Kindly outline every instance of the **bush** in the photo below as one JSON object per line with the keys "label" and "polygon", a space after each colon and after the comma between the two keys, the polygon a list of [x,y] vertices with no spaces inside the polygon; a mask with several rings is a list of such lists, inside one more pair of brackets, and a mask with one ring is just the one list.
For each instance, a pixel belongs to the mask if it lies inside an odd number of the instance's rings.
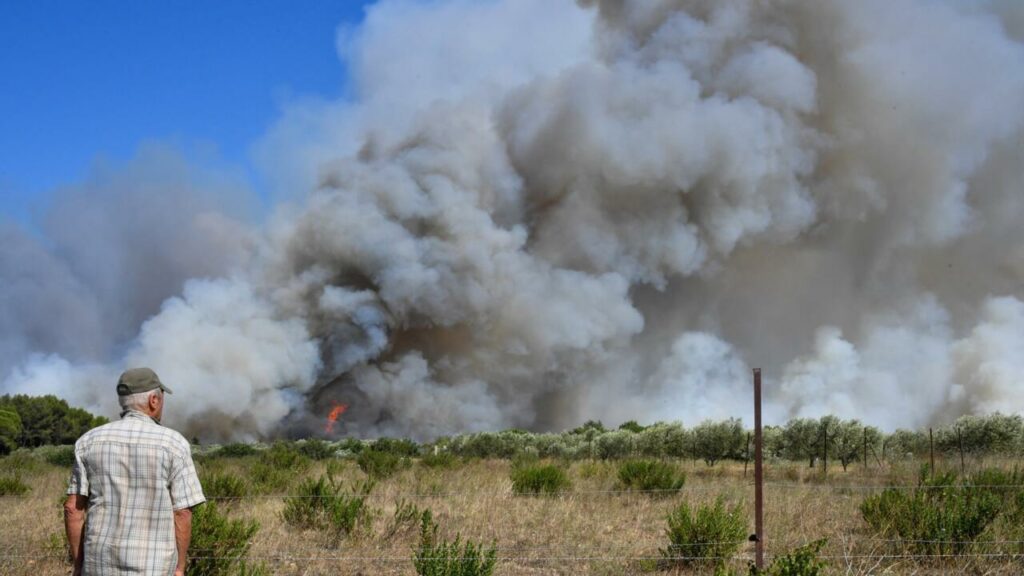
{"label": "bush", "polygon": [[392,454],[401,457],[414,457],[419,455],[420,451],[419,445],[411,440],[382,437],[374,441],[371,447],[373,451]]}
{"label": "bush", "polygon": [[251,465],[248,469],[251,480],[251,486],[254,493],[261,494],[271,494],[285,491],[295,478],[296,474],[291,470],[278,468],[263,461],[257,461]]}
{"label": "bush", "polygon": [[214,457],[231,457],[238,458],[258,455],[261,451],[252,445],[244,443],[230,443],[222,446],[210,455]]}
{"label": "bush", "polygon": [[403,498],[396,502],[396,507],[389,525],[384,533],[384,539],[388,540],[397,535],[418,524],[422,516],[422,511],[413,503],[408,501]]}
{"label": "bush", "polygon": [[39,448],[41,458],[51,465],[70,469],[75,464],[75,455],[74,446],[55,446],[53,447]]}
{"label": "bush", "polygon": [[511,474],[513,492],[517,494],[553,494],[570,490],[571,483],[565,471],[559,467],[550,465],[526,465],[514,467]]}
{"label": "bush", "polygon": [[486,548],[481,544],[468,541],[463,543],[459,535],[451,542],[438,539],[438,525],[433,521],[431,511],[423,511],[421,522],[420,543],[414,554],[413,560],[416,573],[420,576],[489,576],[493,574],[496,564],[496,548],[494,544]]}
{"label": "bush", "polygon": [[249,488],[245,480],[234,474],[227,472],[205,472],[200,474],[200,480],[204,493],[208,498],[222,500],[226,500],[231,503],[235,502],[248,494]]}
{"label": "bush", "polygon": [[285,469],[290,470],[296,473],[300,473],[308,469],[310,465],[310,460],[300,452],[293,444],[284,442],[277,442],[259,456],[261,461],[277,469]]}
{"label": "bush", "polygon": [[623,488],[628,490],[649,491],[654,494],[661,493],[667,495],[680,490],[685,482],[685,474],[677,470],[675,466],[661,461],[651,460],[631,460],[622,463],[619,467],[618,474],[619,481]]}
{"label": "bush", "polygon": [[455,467],[458,463],[458,459],[452,454],[448,452],[440,452],[436,454],[431,453],[423,456],[419,461],[421,466],[432,468],[442,468],[447,469]]}
{"label": "bush", "polygon": [[298,452],[304,456],[314,460],[326,460],[334,457],[335,453],[334,447],[329,443],[325,441],[317,439],[310,439],[296,444]]}
{"label": "bush", "polygon": [[192,537],[188,564],[186,572],[191,576],[210,576],[232,574],[245,574],[266,573],[264,568],[248,566],[242,559],[251,547],[252,539],[260,527],[256,520],[238,519],[231,519],[219,512],[216,503],[209,502],[193,509],[192,524]]}
{"label": "bush", "polygon": [[919,488],[909,491],[890,488],[877,495],[867,497],[861,504],[862,517],[880,535],[902,539],[908,549],[918,554],[963,554],[969,551],[971,545],[997,517],[1003,504],[1003,498],[990,490],[980,490],[956,485],[954,474],[949,473],[924,481]]}
{"label": "bush", "polygon": [[16,475],[25,476],[32,476],[38,474],[43,471],[42,461],[26,449],[20,449],[4,457],[0,458],[0,472],[4,472]]}
{"label": "bush", "polygon": [[734,555],[746,538],[747,526],[739,505],[727,508],[722,498],[718,498],[713,506],[700,506],[695,513],[685,501],[668,515],[666,534],[669,539],[668,548],[659,550],[665,562],[670,565],[705,565],[722,566]]}
{"label": "bush", "polygon": [[365,450],[357,456],[357,464],[371,479],[380,480],[386,479],[392,476],[398,471],[409,465],[409,460],[390,452],[382,452],[375,450]]}
{"label": "bush", "polygon": [[760,571],[752,566],[750,572],[751,576],[819,576],[827,568],[827,564],[818,558],[818,554],[827,542],[824,538],[796,549],[775,559],[768,568]]}
{"label": "bush", "polygon": [[374,485],[370,482],[354,487],[352,495],[345,493],[339,483],[330,478],[322,477],[317,480],[307,479],[299,485],[294,497],[285,498],[285,507],[281,515],[286,523],[299,528],[321,530],[336,538],[352,533],[360,521],[370,518],[365,500]]}
{"label": "bush", "polygon": [[347,438],[340,441],[337,446],[339,452],[355,455],[360,454],[366,447],[363,441],[353,438]]}
{"label": "bush", "polygon": [[30,489],[30,487],[22,481],[20,475],[13,475],[11,476],[0,476],[0,496],[18,496],[26,494]]}

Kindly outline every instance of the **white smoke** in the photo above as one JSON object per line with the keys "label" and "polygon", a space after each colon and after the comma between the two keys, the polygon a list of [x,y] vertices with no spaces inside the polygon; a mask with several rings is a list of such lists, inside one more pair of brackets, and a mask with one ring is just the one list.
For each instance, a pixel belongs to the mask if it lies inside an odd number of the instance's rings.
{"label": "white smoke", "polygon": [[[51,391],[109,413],[112,374],[127,365],[150,364],[181,394],[168,409],[168,421],[211,440],[314,432],[333,401],[350,403],[342,429],[351,434],[419,437],[502,427],[561,428],[589,418],[654,420],[746,416],[750,366],[764,368],[772,418],[838,413],[890,428],[947,419],[966,412],[1021,412],[1024,257],[1024,145],[1024,50],[1021,11],[1008,2],[677,0],[510,0],[383,1],[370,8],[361,28],[340,32],[339,51],[353,72],[353,100],[292,104],[256,148],[280,205],[262,232],[251,233],[221,204],[187,212],[145,237],[147,218],[118,234],[97,236],[87,221],[71,217],[60,250],[49,251],[18,231],[3,232],[15,248],[0,248],[0,313],[15,319],[0,334],[0,362],[15,367],[0,390]],[[181,209],[168,193],[100,199],[94,210],[131,200],[142,214]],[[93,329],[110,335],[94,350],[84,334]],[[90,214],[69,201],[58,204],[57,213]],[[172,272],[155,282],[148,261]],[[37,299],[24,282],[48,285]],[[148,179],[127,169],[126,181]]]}

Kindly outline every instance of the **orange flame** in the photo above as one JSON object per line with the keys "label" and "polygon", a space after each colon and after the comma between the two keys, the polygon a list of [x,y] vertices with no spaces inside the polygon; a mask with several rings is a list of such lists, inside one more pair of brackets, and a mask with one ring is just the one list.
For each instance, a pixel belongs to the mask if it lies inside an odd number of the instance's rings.
{"label": "orange flame", "polygon": [[325,434],[332,434],[336,423],[339,417],[347,410],[349,406],[341,403],[333,402],[334,405],[327,417],[327,423],[325,427]]}

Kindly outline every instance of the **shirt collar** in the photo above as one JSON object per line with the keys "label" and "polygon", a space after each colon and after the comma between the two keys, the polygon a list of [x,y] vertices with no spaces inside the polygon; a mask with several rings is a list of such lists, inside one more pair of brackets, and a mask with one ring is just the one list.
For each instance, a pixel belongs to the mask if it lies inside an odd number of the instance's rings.
{"label": "shirt collar", "polygon": [[139,411],[134,409],[125,409],[121,415],[122,419],[132,418],[137,419],[147,420],[152,422],[160,426],[160,422],[150,416]]}

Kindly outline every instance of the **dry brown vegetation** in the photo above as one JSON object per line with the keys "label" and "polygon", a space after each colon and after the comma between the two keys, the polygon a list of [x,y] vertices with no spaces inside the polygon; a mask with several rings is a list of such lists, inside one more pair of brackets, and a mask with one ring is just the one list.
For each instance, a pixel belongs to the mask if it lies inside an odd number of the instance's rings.
{"label": "dry brown vegetation", "polygon": [[[658,570],[659,548],[665,547],[665,517],[682,498],[693,504],[710,503],[718,496],[742,504],[753,518],[752,471],[745,474],[743,464],[724,463],[711,467],[688,461],[680,464],[687,474],[686,486],[677,494],[659,497],[618,491],[616,462],[586,461],[567,464],[572,492],[553,496],[516,496],[511,489],[510,462],[492,460],[461,463],[452,468],[430,468],[415,464],[376,484],[367,502],[374,513],[370,525],[337,542],[315,531],[296,531],[281,520],[282,499],[274,494],[246,498],[230,506],[230,515],[257,519],[261,525],[248,557],[264,561],[272,574],[414,574],[411,558],[418,537],[415,522],[396,526],[392,515],[401,501],[432,511],[444,534],[498,545],[498,575],[583,574],[608,576],[634,574],[712,573],[710,568],[676,572]],[[1018,574],[1024,571],[1024,560],[973,556],[926,561],[916,558],[884,558],[901,552],[872,534],[857,509],[864,496],[887,484],[913,485],[920,464],[912,462],[877,468],[830,469],[828,478],[800,463],[773,464],[767,468],[766,511],[767,553],[778,553],[823,537],[829,541],[822,553],[834,574]],[[43,464],[23,477],[32,488],[26,496],[0,498],[0,574],[43,576],[69,573],[63,558],[63,535],[59,504],[66,480],[66,470]],[[336,475],[348,484],[364,481],[365,475],[352,460],[333,460],[331,466]],[[245,475],[252,458],[228,458],[204,461],[201,466]],[[747,543],[727,567],[743,575],[754,548]],[[324,461],[312,464],[301,476],[315,476],[325,473]],[[1003,461],[1000,465],[1012,467],[1015,462]]]}

